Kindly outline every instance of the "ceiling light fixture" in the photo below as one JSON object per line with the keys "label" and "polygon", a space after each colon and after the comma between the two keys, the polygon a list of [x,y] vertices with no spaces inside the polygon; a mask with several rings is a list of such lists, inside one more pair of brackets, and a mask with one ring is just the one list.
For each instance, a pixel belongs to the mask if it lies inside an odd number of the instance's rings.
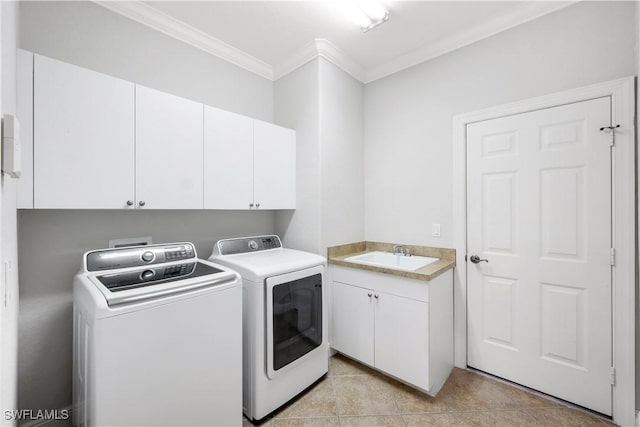
{"label": "ceiling light fixture", "polygon": [[343,9],[352,21],[361,27],[362,31],[366,33],[367,32],[385,22],[389,19],[389,11],[380,3],[374,0],[351,0],[342,2]]}

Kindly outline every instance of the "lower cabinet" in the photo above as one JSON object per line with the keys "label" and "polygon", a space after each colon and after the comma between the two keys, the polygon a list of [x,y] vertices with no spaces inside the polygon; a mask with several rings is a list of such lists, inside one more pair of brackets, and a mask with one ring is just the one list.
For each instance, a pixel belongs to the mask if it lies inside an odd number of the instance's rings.
{"label": "lower cabinet", "polygon": [[446,272],[429,282],[409,279],[397,276],[332,265],[332,298],[333,308],[331,345],[335,350],[434,396],[445,382],[453,366],[453,280],[452,271]]}

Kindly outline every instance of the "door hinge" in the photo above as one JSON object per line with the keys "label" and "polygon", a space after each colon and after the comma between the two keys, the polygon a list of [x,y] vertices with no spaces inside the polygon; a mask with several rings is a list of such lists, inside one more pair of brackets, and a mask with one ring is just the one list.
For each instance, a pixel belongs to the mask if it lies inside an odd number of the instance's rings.
{"label": "door hinge", "polygon": [[620,124],[618,124],[614,126],[608,126],[602,127],[598,130],[602,131],[606,131],[610,132],[610,146],[613,147],[615,143],[615,129],[620,128]]}
{"label": "door hinge", "polygon": [[616,257],[615,256],[615,248],[611,248],[610,251],[610,264],[611,266],[615,266]]}
{"label": "door hinge", "polygon": [[611,367],[610,370],[610,381],[611,385],[615,385],[616,383],[616,371],[615,367]]}
{"label": "door hinge", "polygon": [[467,262],[467,255],[465,255],[465,259],[464,257],[465,262]]}

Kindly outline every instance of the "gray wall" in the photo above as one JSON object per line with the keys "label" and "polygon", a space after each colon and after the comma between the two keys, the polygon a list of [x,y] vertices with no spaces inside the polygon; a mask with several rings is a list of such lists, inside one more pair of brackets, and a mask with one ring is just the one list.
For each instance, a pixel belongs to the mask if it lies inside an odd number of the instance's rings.
{"label": "gray wall", "polygon": [[[17,407],[17,356],[18,334],[18,266],[16,201],[16,180],[3,174],[1,178],[1,217],[0,234],[2,260],[4,264],[0,267],[2,284],[1,289],[7,289],[6,296],[6,305],[0,307],[1,318],[0,322],[2,341],[0,352],[0,376],[2,380],[0,384],[0,400],[4,409],[12,409]],[[0,4],[2,17],[1,22],[2,59],[1,80],[1,114],[16,114],[16,51],[18,24],[18,13],[19,5],[15,2],[3,2]],[[0,424],[4,425],[12,423],[3,418]],[[4,269],[8,269],[6,276]],[[5,299],[3,294],[0,300]]]}
{"label": "gray wall", "polygon": [[364,240],[364,176],[363,165],[364,143],[364,85],[325,59],[319,59],[319,70],[321,165],[322,227],[322,251],[324,256],[327,247]]}
{"label": "gray wall", "polygon": [[273,118],[273,82],[256,75],[170,37],[87,1],[58,1],[35,2],[28,1],[21,4],[19,47],[37,53],[81,66],[230,111],[271,122]]}
{"label": "gray wall", "polygon": [[324,58],[317,58],[277,81],[275,85],[276,122],[297,129],[297,210],[276,213],[276,229],[284,239],[287,246],[316,253],[325,256],[327,247],[335,245],[360,241],[364,239],[364,184],[363,165],[364,85]]}
{"label": "gray wall", "polygon": [[273,215],[269,212],[229,211],[222,212],[192,211],[108,211],[20,210],[19,214],[20,302],[19,371],[19,404],[21,408],[46,409],[65,407],[71,403],[72,317],[72,278],[79,268],[83,253],[93,249],[107,247],[109,239],[129,237],[152,236],[154,243],[181,241],[193,241],[200,257],[206,258],[210,255],[214,242],[221,238],[270,233],[274,231]]}
{"label": "gray wall", "polygon": [[321,254],[321,230],[320,159],[319,89],[318,77],[319,69],[318,58],[297,69],[275,83],[275,121],[280,125],[296,129],[296,199],[297,210],[281,212],[276,215],[276,229],[286,246],[315,253]]}
{"label": "gray wall", "polygon": [[[191,211],[88,211],[19,210],[20,304],[19,331],[19,369],[18,404],[20,408],[47,409],[67,407],[71,402],[71,281],[79,267],[82,254],[86,251],[107,246],[109,239],[151,235],[155,243],[182,240],[194,241],[201,257],[208,257],[213,243],[218,238],[275,232],[275,212]],[[268,121],[273,121],[273,83],[185,44],[88,2],[24,2],[20,4],[19,25],[19,44],[21,48],[231,111]]]}
{"label": "gray wall", "polygon": [[[635,2],[581,2],[569,7],[367,85],[365,91],[365,230],[367,240],[387,241],[449,247],[453,245],[453,165],[452,120],[455,115],[527,98],[632,75],[636,73],[635,34]],[[432,223],[442,224],[442,238],[431,237]]]}

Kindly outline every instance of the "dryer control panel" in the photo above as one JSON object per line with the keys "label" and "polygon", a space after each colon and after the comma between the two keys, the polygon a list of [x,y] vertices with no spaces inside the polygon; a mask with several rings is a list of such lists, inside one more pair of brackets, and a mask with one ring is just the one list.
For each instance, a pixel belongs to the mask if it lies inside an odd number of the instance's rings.
{"label": "dryer control panel", "polygon": [[282,246],[280,239],[277,235],[268,235],[264,236],[258,236],[242,238],[221,240],[217,242],[217,250],[220,255],[228,255],[252,252],[274,249],[281,248]]}

